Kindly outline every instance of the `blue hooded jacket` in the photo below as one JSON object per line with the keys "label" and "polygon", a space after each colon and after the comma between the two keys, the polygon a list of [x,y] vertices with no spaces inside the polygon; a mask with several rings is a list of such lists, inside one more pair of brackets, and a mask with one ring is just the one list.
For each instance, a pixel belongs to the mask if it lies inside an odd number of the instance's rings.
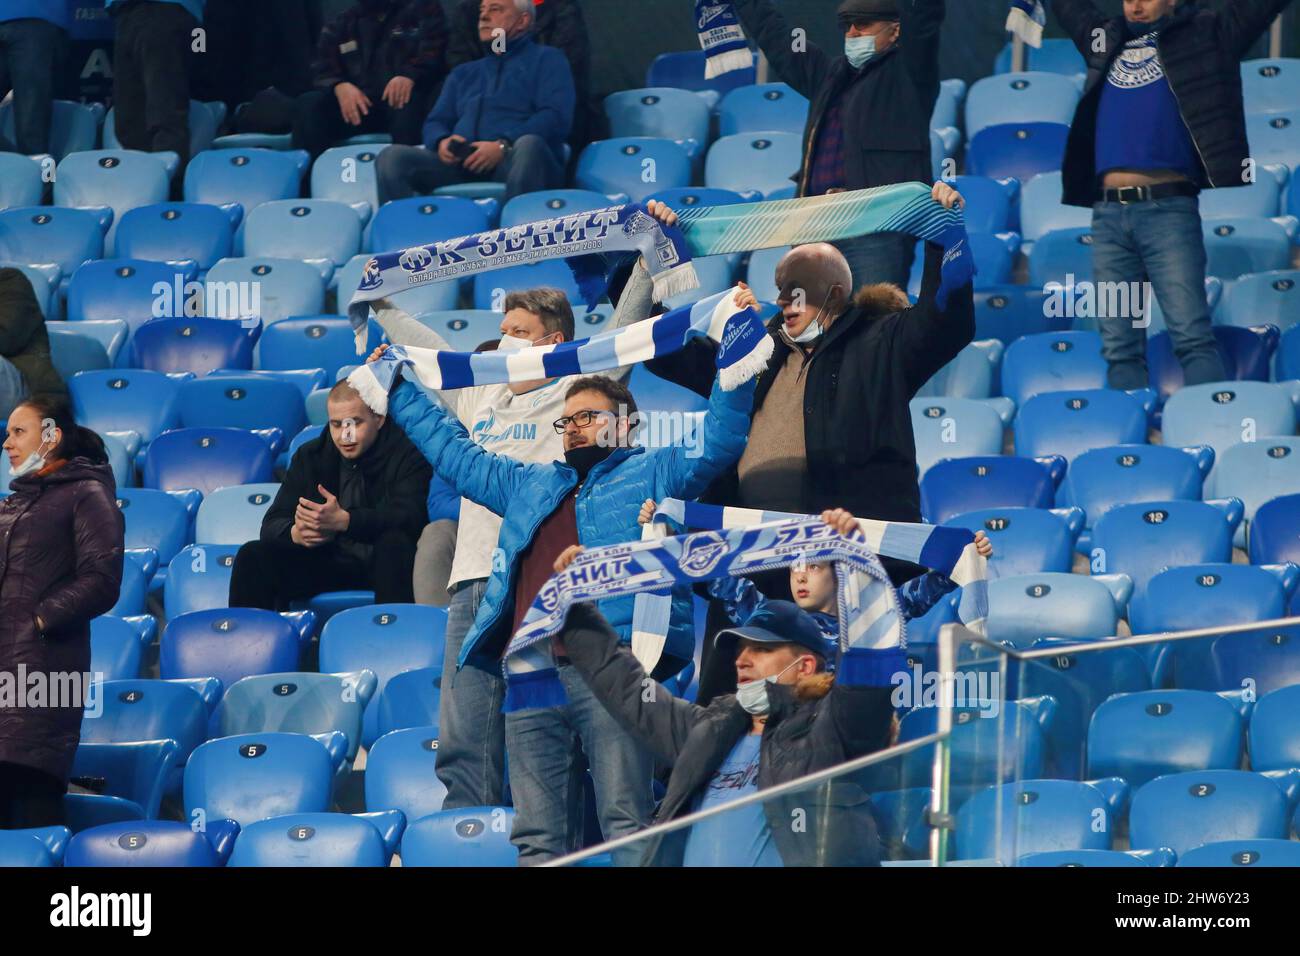
{"label": "blue hooded jacket", "polygon": [[[403,381],[390,396],[389,413],[435,469],[461,495],[504,517],[486,593],[463,645],[458,667],[470,660],[490,670],[498,667],[513,618],[514,592],[521,556],[527,551],[542,521],[556,510],[578,483],[577,471],[563,461],[531,465],[486,451],[471,440],[463,426],[410,382]],[[640,540],[639,510],[646,498],[696,499],[720,473],[739,459],[747,443],[754,388],[754,381],[726,392],[715,382],[700,432],[706,441],[698,457],[690,457],[686,448],[619,448],[592,469],[577,495],[575,509],[579,542],[585,549]],[[690,586],[675,587],[665,653],[687,660],[695,653]],[[631,641],[634,596],[597,601],[598,609],[625,644]]]}

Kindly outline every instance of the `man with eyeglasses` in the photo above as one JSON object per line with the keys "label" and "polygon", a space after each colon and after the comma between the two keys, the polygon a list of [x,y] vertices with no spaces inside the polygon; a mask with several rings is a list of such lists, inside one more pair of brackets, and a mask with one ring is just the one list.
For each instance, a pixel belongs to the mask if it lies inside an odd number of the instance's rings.
{"label": "man with eyeglasses", "polygon": [[[585,547],[598,547],[640,539],[638,512],[645,498],[695,498],[739,457],[745,445],[754,390],[753,381],[727,392],[715,382],[701,430],[703,447],[689,449],[677,446],[648,450],[633,443],[638,414],[635,400],[624,384],[601,375],[579,378],[566,389],[563,414],[551,424],[563,436],[563,461],[527,464],[493,453],[473,441],[463,426],[408,382],[402,382],[390,397],[389,411],[443,477],[463,495],[503,517],[491,579],[459,658],[461,672],[471,667],[500,670],[503,652],[558,558]],[[649,822],[652,812],[650,754],[600,704],[566,658],[562,633],[551,642],[567,703],[562,707],[515,711],[504,716],[510,785],[516,813],[512,837],[523,865],[536,864],[576,849],[580,835],[583,787],[576,752],[580,744],[590,766],[602,834],[609,840],[637,831]],[[664,678],[682,668],[694,652],[690,589],[674,588],[668,638],[655,674]],[[631,642],[633,598],[599,600],[597,607],[625,645]],[[634,862],[639,851],[615,855],[615,863]]]}

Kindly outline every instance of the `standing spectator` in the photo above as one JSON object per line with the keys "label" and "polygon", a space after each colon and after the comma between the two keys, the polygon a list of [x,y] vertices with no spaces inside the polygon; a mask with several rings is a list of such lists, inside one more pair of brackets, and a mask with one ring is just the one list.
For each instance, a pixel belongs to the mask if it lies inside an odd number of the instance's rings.
{"label": "standing spectator", "polygon": [[46,706],[16,706],[13,701],[0,701],[0,830],[64,824],[63,802],[77,746],[90,677],[90,621],[111,609],[119,598],[124,558],[124,520],[116,503],[115,484],[101,437],[75,423],[68,403],[46,398],[24,400],[9,416],[4,450],[14,475],[10,495],[0,502],[0,539],[6,543],[0,569],[0,672],[44,675],[49,688],[62,687],[73,699],[48,700]]}
{"label": "standing spectator", "polygon": [[432,88],[445,72],[443,53],[446,40],[446,22],[439,0],[360,0],[329,22],[321,32],[313,68],[315,89],[299,98],[294,114],[294,147],[307,150],[313,159],[339,139],[362,133],[390,133],[397,144],[414,144],[420,142],[420,128]]}
{"label": "standing spectator", "polygon": [[114,81],[113,98],[115,131],[122,148],[147,151],[174,151],[184,165],[189,155],[190,56],[194,41],[194,32],[202,23],[205,0],[105,0],[109,12],[116,19],[114,53]]}
{"label": "standing spectator", "polygon": [[327,399],[329,422],[326,433],[298,448],[281,486],[263,519],[260,539],[241,546],[232,569],[229,606],[285,610],[291,601],[334,590],[374,589],[376,603],[412,603],[412,573],[417,535],[426,522],[431,469],[397,425],[373,413],[345,380],[334,385]]}
{"label": "standing spectator", "polygon": [[30,155],[48,153],[56,69],[64,57],[71,18],[70,7],[72,0],[0,0],[0,91],[12,88],[15,137],[13,148],[18,152]]}
{"label": "standing spectator", "polygon": [[6,417],[22,399],[29,396],[67,400],[67,387],[53,366],[48,332],[36,296],[26,275],[16,268],[0,267],[0,416]]}
{"label": "standing spectator", "polygon": [[[1227,375],[1212,330],[1204,286],[1206,259],[1198,197],[1201,188],[1242,186],[1254,181],[1245,124],[1239,62],[1262,31],[1285,9],[1290,0],[1238,0],[1219,9],[1175,0],[1123,0],[1123,17],[1107,17],[1088,0],[1056,0],[1052,8],[1089,65],[1087,84],[1070,129],[1062,169],[1064,203],[1093,208],[1092,240],[1095,282],[1149,283],[1162,307],[1174,349],[1189,385],[1223,380]],[[1147,387],[1146,319],[1135,311],[1134,315],[1099,315],[1109,386],[1123,390]]]}
{"label": "standing spectator", "polygon": [[[735,10],[748,36],[753,37],[779,77],[811,101],[804,139],[803,162],[797,178],[800,197],[931,179],[930,121],[939,92],[938,50],[940,29],[945,13],[945,0],[843,0],[836,11],[844,34],[844,54],[836,57],[810,44],[805,47],[792,43],[792,26],[769,0],[735,0]],[[850,264],[855,288],[868,283],[887,282],[906,288],[914,255],[915,239],[899,233],[880,233],[835,243]]]}
{"label": "standing spectator", "polygon": [[534,40],[532,0],[483,0],[479,21],[479,36],[491,54],[453,69],[423,127],[424,148],[408,146],[384,149],[377,162],[379,202],[433,193],[438,187],[472,181],[506,182],[506,198],[559,185],[563,177],[563,146],[573,124],[575,93],[573,75],[563,53]]}

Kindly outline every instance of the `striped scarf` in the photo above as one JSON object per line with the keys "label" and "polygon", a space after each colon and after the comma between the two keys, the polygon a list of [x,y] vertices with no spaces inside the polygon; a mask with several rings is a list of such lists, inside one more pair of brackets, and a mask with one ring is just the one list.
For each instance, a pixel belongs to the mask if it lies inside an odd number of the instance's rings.
{"label": "striped scarf", "polygon": [[1045,0],[1012,0],[1005,29],[1035,48],[1042,47],[1042,36],[1046,21]]}
{"label": "striped scarf", "polygon": [[736,15],[730,0],[696,0],[695,11],[699,41],[706,55],[705,78],[711,79],[732,71],[748,69],[753,66],[753,59],[743,30]]}

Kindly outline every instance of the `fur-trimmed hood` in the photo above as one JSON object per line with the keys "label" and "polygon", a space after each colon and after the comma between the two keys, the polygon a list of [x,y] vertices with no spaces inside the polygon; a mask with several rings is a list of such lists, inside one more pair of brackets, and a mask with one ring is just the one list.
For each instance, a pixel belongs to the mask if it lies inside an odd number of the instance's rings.
{"label": "fur-trimmed hood", "polygon": [[898,286],[891,283],[874,283],[861,286],[854,295],[852,305],[861,311],[865,319],[873,320],[903,311],[910,307],[911,303],[907,293]]}

